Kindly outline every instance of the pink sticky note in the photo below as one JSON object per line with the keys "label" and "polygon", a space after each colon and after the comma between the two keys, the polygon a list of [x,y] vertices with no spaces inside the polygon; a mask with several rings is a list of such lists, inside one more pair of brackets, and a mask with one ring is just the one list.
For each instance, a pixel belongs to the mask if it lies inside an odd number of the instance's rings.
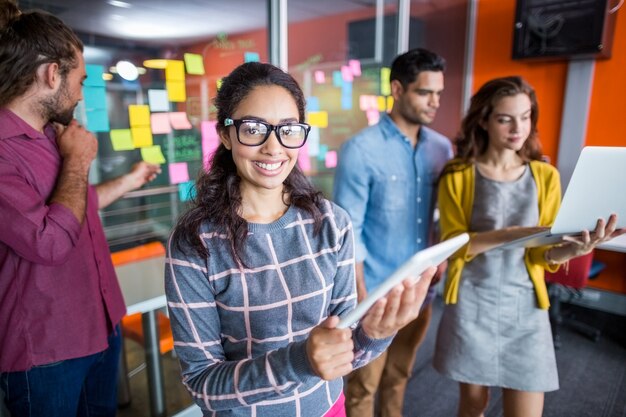
{"label": "pink sticky note", "polygon": [[331,151],[327,151],[325,158],[325,164],[326,168],[335,168],[337,165],[337,152],[333,150],[329,150]]}
{"label": "pink sticky note", "polygon": [[371,126],[377,124],[380,119],[380,114],[377,109],[370,109],[366,111],[366,115],[368,120],[368,125]]}
{"label": "pink sticky note", "polygon": [[187,162],[180,162],[176,163],[169,163],[169,175],[171,184],[177,184],[189,181],[189,177],[188,166]]}
{"label": "pink sticky note", "polygon": [[204,165],[207,170],[209,167],[209,162],[211,157],[214,152],[218,147],[220,142],[219,137],[217,133],[216,128],[217,121],[202,121],[201,123],[202,145],[202,149]]}
{"label": "pink sticky note", "polygon": [[348,66],[350,67],[351,71],[354,76],[361,76],[362,72],[361,71],[361,64],[359,60],[358,60],[353,59],[348,61]]}
{"label": "pink sticky note", "polygon": [[353,75],[352,71],[349,66],[342,66],[341,68],[341,72],[343,80],[347,82],[352,82],[353,80]]}
{"label": "pink sticky note", "polygon": [[193,128],[189,121],[185,112],[171,112],[169,114],[170,122],[173,128],[177,130],[185,130]]}
{"label": "pink sticky note", "polygon": [[302,171],[306,173],[311,171],[311,163],[308,148],[308,144],[305,143],[303,147],[299,149],[298,157],[297,161],[299,166]]}
{"label": "pink sticky note", "polygon": [[170,124],[170,120],[168,114],[169,113],[154,113],[150,114],[152,134],[166,134],[172,131]]}
{"label": "pink sticky note", "polygon": [[319,70],[318,70],[314,72],[314,76],[315,80],[318,84],[322,84],[325,83],[325,74],[323,71]]}

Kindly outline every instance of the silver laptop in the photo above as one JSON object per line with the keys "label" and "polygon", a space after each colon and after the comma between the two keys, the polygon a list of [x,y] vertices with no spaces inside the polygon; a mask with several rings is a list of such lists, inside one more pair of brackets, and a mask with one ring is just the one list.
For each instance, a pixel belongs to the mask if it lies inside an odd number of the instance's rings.
{"label": "silver laptop", "polygon": [[582,151],[577,162],[554,223],[551,229],[508,242],[497,249],[523,246],[528,248],[561,242],[566,235],[579,235],[584,229],[593,231],[599,218],[607,219],[610,214],[615,213],[618,217],[618,228],[626,227],[626,147],[585,147]]}

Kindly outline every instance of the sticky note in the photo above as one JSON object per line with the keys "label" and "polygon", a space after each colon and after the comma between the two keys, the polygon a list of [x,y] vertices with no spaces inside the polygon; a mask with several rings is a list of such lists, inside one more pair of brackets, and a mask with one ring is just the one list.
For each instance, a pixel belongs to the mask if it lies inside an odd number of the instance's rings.
{"label": "sticky note", "polygon": [[325,165],[326,168],[335,168],[337,165],[337,152],[334,150],[330,150],[326,152]]}
{"label": "sticky note", "polygon": [[166,162],[165,158],[163,155],[160,145],[152,145],[154,146],[149,146],[141,148],[142,159],[147,162],[157,164],[162,164]]}
{"label": "sticky note", "polygon": [[192,181],[182,183],[178,184],[179,197],[180,201],[186,201],[190,200],[196,196],[196,192],[195,183]]}
{"label": "sticky note", "polygon": [[309,155],[313,158],[319,154],[320,138],[320,127],[311,127],[305,146],[307,146]]}
{"label": "sticky note", "polygon": [[387,104],[386,108],[387,112],[391,111],[392,108],[394,103],[394,99],[393,96],[387,96]]}
{"label": "sticky note", "polygon": [[306,110],[309,111],[319,111],[320,109],[319,98],[314,96],[313,96],[306,98]]}
{"label": "sticky note", "polygon": [[371,95],[361,95],[359,98],[359,106],[361,110],[366,111],[370,109],[377,109],[378,105],[377,96]]}
{"label": "sticky note", "polygon": [[387,96],[391,94],[390,85],[390,68],[386,67],[382,67],[380,71],[380,79],[381,91],[381,95]]}
{"label": "sticky note", "polygon": [[368,126],[371,126],[377,124],[380,119],[380,113],[375,109],[370,109],[366,111],[366,115],[368,122]]}
{"label": "sticky note", "polygon": [[150,125],[150,111],[149,106],[145,105],[129,105],[128,109],[129,111],[129,121],[131,127],[141,127]]}
{"label": "sticky note", "polygon": [[105,87],[98,87],[84,86],[83,91],[84,103],[86,111],[94,110],[99,109],[106,109],[107,105],[106,96],[106,91]]}
{"label": "sticky note", "polygon": [[151,130],[149,126],[144,127],[131,127],[131,132],[132,136],[133,144],[135,148],[141,148],[153,145],[153,139]]}
{"label": "sticky note", "polygon": [[188,166],[187,162],[178,162],[174,163],[170,163],[168,169],[169,167],[169,176],[171,184],[178,184],[184,182],[189,182],[189,177]]}
{"label": "sticky note", "polygon": [[168,60],[166,65],[165,72],[165,77],[167,81],[185,81],[185,69],[184,62],[179,60]]}
{"label": "sticky note", "polygon": [[326,157],[326,153],[328,152],[328,145],[324,144],[321,144],[319,148],[319,152],[317,156],[317,159],[320,161],[324,161]]}
{"label": "sticky note", "polygon": [[188,119],[186,112],[170,112],[169,115],[171,125],[174,129],[178,130],[182,130],[191,129],[192,125]]}
{"label": "sticky note", "polygon": [[118,151],[130,150],[135,149],[132,137],[131,130],[129,129],[114,129],[110,131],[110,137],[112,144],[113,150]]}
{"label": "sticky note", "polygon": [[361,76],[362,73],[361,68],[361,64],[359,60],[353,59],[348,61],[348,65],[351,70],[352,74],[355,76]]}
{"label": "sticky note", "polygon": [[202,55],[189,53],[185,53],[184,58],[185,66],[188,74],[197,75],[201,75],[205,74],[204,64]]}
{"label": "sticky note", "polygon": [[169,106],[168,95],[167,91],[165,90],[149,89],[148,92],[149,107],[152,112],[166,112],[170,110]]}
{"label": "sticky note", "polygon": [[259,62],[260,60],[260,58],[259,53],[255,52],[245,52],[244,55],[244,62]]}
{"label": "sticky note", "polygon": [[85,65],[86,73],[87,77],[83,84],[84,86],[99,87],[105,87],[105,81],[103,78],[104,67],[100,65],[87,64],[89,65]]}
{"label": "sticky note", "polygon": [[325,75],[324,71],[318,70],[314,72],[314,78],[316,82],[316,83],[321,84],[325,83]]}
{"label": "sticky note", "polygon": [[168,95],[168,100],[172,102],[186,102],[186,89],[184,81],[178,81],[166,80],[166,87]]}
{"label": "sticky note", "polygon": [[107,108],[103,109],[98,109],[90,110],[86,111],[87,124],[87,129],[92,132],[105,132],[109,131],[110,127],[108,113]]}
{"label": "sticky note", "polygon": [[297,161],[298,165],[303,172],[310,172],[312,167],[308,150],[308,143],[305,143],[305,145],[299,149],[299,151]]}
{"label": "sticky note", "polygon": [[171,132],[172,130],[170,123],[169,113],[153,113],[150,115],[151,121],[151,130],[153,134],[166,134]]}
{"label": "sticky note", "polygon": [[351,110],[352,108],[352,87],[353,83],[351,82],[345,81],[341,87],[342,91],[341,98],[341,108],[345,110]]}
{"label": "sticky note", "polygon": [[308,123],[312,126],[320,127],[325,128],[328,126],[328,115],[327,111],[318,111],[316,112],[308,112]]}
{"label": "sticky note", "polygon": [[207,169],[209,167],[208,162],[211,156],[218,147],[220,142],[219,137],[216,130],[217,121],[201,121],[202,150],[204,165]]}
{"label": "sticky note", "polygon": [[383,112],[386,111],[386,107],[387,103],[386,101],[386,97],[382,96],[377,96],[377,107],[376,107],[379,112]]}
{"label": "sticky note", "polygon": [[352,82],[354,77],[352,71],[349,66],[342,66],[341,69],[341,73],[343,81]]}
{"label": "sticky note", "polygon": [[333,86],[336,87],[341,87],[343,80],[342,72],[340,71],[333,71],[332,76],[333,74]]}

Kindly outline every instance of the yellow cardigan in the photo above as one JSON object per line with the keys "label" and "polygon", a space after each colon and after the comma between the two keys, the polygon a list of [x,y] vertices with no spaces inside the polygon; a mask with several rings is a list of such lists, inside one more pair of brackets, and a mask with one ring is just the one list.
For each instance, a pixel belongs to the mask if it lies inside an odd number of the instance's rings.
{"label": "yellow cardigan", "polygon": [[[470,232],[470,237],[475,234],[468,230],[472,212],[474,194],[475,174],[475,166],[456,159],[447,164],[454,166],[455,170],[444,175],[439,181],[438,199],[442,240],[448,239],[465,232]],[[549,226],[553,223],[561,201],[560,177],[558,171],[552,166],[546,163],[538,161],[531,161],[529,165],[537,187],[539,216],[539,226]],[[535,290],[539,308],[546,309],[550,306],[544,276],[545,268],[552,272],[558,270],[558,265],[549,265],[545,260],[544,255],[549,246],[526,249],[524,261]],[[460,279],[464,264],[473,258],[468,255],[469,243],[450,257],[444,291],[444,300],[446,304],[456,304],[458,297]]]}

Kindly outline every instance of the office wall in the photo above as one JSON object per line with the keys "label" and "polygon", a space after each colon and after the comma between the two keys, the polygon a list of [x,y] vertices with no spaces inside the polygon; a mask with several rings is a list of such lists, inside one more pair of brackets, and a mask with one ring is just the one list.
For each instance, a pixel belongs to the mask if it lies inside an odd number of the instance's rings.
{"label": "office wall", "polygon": [[[512,61],[511,56],[515,7],[515,0],[479,0],[478,5],[473,84],[473,91],[491,78],[508,75],[520,75],[527,79],[536,89],[540,109],[539,132],[544,152],[556,164],[567,72],[567,61]],[[626,146],[626,118],[623,113],[626,108],[626,78],[623,73],[626,66],[626,18],[618,15],[626,13],[626,7],[622,7],[617,16],[611,59],[596,62],[586,144],[600,146]],[[595,258],[607,264],[607,269],[600,274],[598,278],[590,282],[590,286],[626,294],[626,254],[602,251],[597,251]]]}

